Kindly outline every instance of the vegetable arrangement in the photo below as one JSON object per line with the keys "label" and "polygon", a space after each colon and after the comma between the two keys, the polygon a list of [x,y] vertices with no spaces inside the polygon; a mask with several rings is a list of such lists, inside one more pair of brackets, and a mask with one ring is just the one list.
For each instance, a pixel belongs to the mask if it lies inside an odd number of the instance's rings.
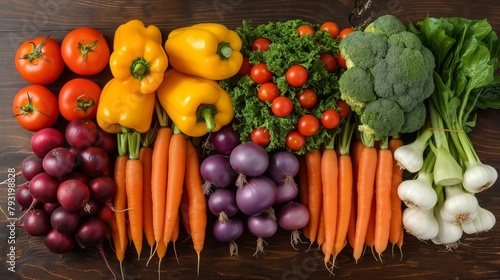
{"label": "vegetable arrangement", "polygon": [[[155,255],[159,258],[158,270],[170,244],[175,248],[182,226],[191,239],[198,258],[198,273],[207,230],[211,229],[216,241],[230,244],[230,256],[238,255],[236,240],[247,230],[257,238],[255,256],[263,254],[265,241],[281,229],[291,231],[291,247],[296,250],[302,235],[322,249],[326,270],[333,274],[336,258],[346,246],[352,247],[354,260],[358,262],[367,247],[380,262],[389,244],[402,248],[405,230],[420,239],[455,248],[463,235],[490,230],[495,222],[494,214],[479,206],[475,194],[493,185],[498,175],[493,167],[481,163],[467,134],[475,125],[475,108],[498,108],[498,78],[494,74],[499,65],[500,43],[487,21],[456,18],[431,18],[406,26],[394,16],[386,15],[378,18],[365,28],[341,28],[334,22],[315,24],[299,20],[272,22],[254,27],[247,21],[233,31],[218,23],[203,23],[172,30],[163,44],[158,27],[134,19],[117,27],[111,49],[100,32],[90,28],[78,28],[68,34],[61,45],[49,36],[37,38],[20,46],[16,59],[16,66],[22,77],[32,84],[19,91],[13,102],[14,115],[22,127],[34,132],[31,147],[34,154],[23,161],[21,172],[27,183],[20,186],[16,194],[17,202],[25,209],[22,225],[31,236],[43,236],[50,251],[61,254],[76,247],[98,247],[104,258],[101,244],[108,235],[121,268],[128,248],[131,244],[140,259],[145,242],[149,245],[148,263]],[[76,74],[89,76],[97,74],[109,65],[113,77],[102,88],[90,79],[80,78],[68,81],[56,96],[44,86],[59,78],[65,64]],[[415,132],[416,140],[405,145],[400,136]],[[55,128],[60,114],[68,122],[63,129]],[[403,180],[403,168],[415,175],[414,179]]]}

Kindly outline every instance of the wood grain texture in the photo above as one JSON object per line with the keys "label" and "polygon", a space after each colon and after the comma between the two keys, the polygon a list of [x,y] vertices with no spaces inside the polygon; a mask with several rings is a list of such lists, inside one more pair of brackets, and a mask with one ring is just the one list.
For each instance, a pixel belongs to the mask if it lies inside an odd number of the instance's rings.
{"label": "wood grain texture", "polygon": [[[313,22],[333,20],[344,26],[349,26],[349,15],[355,8],[355,1],[343,0],[307,1],[254,1],[232,0],[186,1],[135,0],[131,1],[114,0],[108,1],[30,0],[0,1],[0,3],[0,149],[0,180],[7,178],[8,168],[15,168],[18,172],[21,161],[30,154],[29,141],[32,134],[20,128],[12,117],[11,104],[14,95],[27,84],[17,73],[14,66],[15,52],[18,45],[25,40],[48,34],[60,41],[67,32],[79,26],[91,26],[101,30],[108,42],[112,42],[114,30],[121,24],[133,18],[141,19],[147,24],[156,24],[165,36],[174,28],[207,21],[221,22],[231,28],[239,26],[244,18],[256,24],[299,18]],[[338,266],[335,270],[335,277],[330,277],[324,267],[322,254],[313,248],[307,252],[307,243],[295,250],[290,246],[290,232],[280,230],[276,236],[267,239],[266,254],[257,258],[253,257],[256,238],[247,233],[238,240],[239,257],[229,257],[229,246],[217,243],[209,232],[201,258],[201,277],[196,277],[196,255],[186,234],[182,231],[177,246],[179,264],[175,260],[171,249],[161,265],[163,279],[366,279],[500,279],[500,231],[497,225],[492,231],[476,236],[464,236],[460,247],[452,252],[443,252],[442,247],[421,242],[406,233],[402,261],[398,251],[392,258],[390,250],[384,253],[383,263],[377,261],[367,252],[356,265],[351,257],[352,251],[347,247],[338,257]],[[7,219],[0,214],[0,279],[113,279],[96,249],[82,250],[63,255],[52,254],[44,247],[42,239],[28,236],[22,228],[15,229],[15,258],[16,272],[7,271],[9,246],[7,242],[10,232]],[[459,16],[471,18],[488,18],[495,31],[500,32],[500,7],[497,0],[481,0],[477,1],[451,0],[418,1],[414,0],[374,0],[372,4],[374,8],[372,16],[390,13],[396,15],[401,19],[414,22],[422,19],[428,14],[432,16]],[[478,111],[478,124],[470,136],[477,151],[483,162],[500,169],[500,140],[498,136],[500,112],[494,110]],[[123,265],[126,279],[152,279],[157,277],[157,258],[146,267],[146,253],[141,260],[137,260],[133,250],[129,250]],[[500,221],[500,184],[498,181],[491,189],[477,196],[481,205],[489,209]],[[119,265],[109,244],[105,243],[104,248],[114,272],[119,276]],[[77,76],[65,71],[62,77],[48,88],[57,93],[63,82]],[[7,189],[4,185],[0,190],[0,208],[7,209]],[[102,86],[110,76],[109,68],[94,79]]]}

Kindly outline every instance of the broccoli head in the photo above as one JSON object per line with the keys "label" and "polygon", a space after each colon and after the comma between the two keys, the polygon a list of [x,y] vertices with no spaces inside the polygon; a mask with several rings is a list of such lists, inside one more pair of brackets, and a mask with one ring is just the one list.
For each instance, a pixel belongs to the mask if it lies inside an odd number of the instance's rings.
{"label": "broccoli head", "polygon": [[373,67],[372,71],[374,78],[374,90],[377,95],[382,98],[386,98],[397,102],[405,113],[412,110],[416,103],[421,102],[431,95],[434,87],[433,82],[433,76],[434,63],[429,61],[423,51],[390,44],[386,57]]}
{"label": "broccoli head", "polygon": [[418,130],[423,126],[426,119],[426,108],[424,104],[424,102],[418,102],[414,108],[410,111],[404,113],[404,122],[400,130],[400,133],[410,133],[414,132]]}
{"label": "broccoli head", "polygon": [[406,27],[404,25],[396,16],[392,15],[385,15],[378,17],[375,21],[371,23],[365,28],[364,32],[373,33],[379,33],[385,36],[387,36],[405,31],[406,31]]}
{"label": "broccoli head", "polygon": [[359,67],[351,67],[345,71],[342,75],[339,80],[339,89],[341,93],[341,99],[345,100],[347,104],[352,108],[350,109],[358,114],[362,113],[368,103],[375,101],[377,97],[374,92],[373,88],[374,82],[373,75],[365,70]]}
{"label": "broccoli head", "polygon": [[345,37],[340,43],[339,48],[346,61],[347,69],[341,76],[339,80],[339,89],[342,97],[360,117],[360,127],[365,133],[379,139],[383,136],[390,136],[400,133],[413,132],[422,126],[425,119],[425,107],[422,102],[429,97],[434,90],[434,83],[433,74],[435,66],[435,60],[431,51],[424,46],[418,36],[413,33],[407,31],[405,26],[396,16],[386,15],[378,18],[363,30],[354,32]]}
{"label": "broccoli head", "polygon": [[397,135],[400,131],[404,123],[404,113],[396,102],[388,99],[380,98],[368,104],[360,117],[361,125],[359,125],[358,129],[375,140],[379,140],[384,137]]}
{"label": "broccoli head", "polygon": [[369,68],[375,65],[381,58],[385,57],[388,43],[387,39],[382,35],[378,33],[368,33],[360,31],[355,31],[344,38],[340,43],[339,48],[342,56],[345,60],[348,68],[355,66],[363,68]]}

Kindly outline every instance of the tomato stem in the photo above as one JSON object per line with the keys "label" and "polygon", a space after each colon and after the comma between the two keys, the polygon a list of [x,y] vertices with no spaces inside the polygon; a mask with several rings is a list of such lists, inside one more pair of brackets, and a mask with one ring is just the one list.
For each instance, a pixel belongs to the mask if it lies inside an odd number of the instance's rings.
{"label": "tomato stem", "polygon": [[217,108],[213,105],[201,105],[197,112],[197,120],[199,121],[203,121],[207,124],[206,125],[207,132],[211,132],[215,129],[216,125],[214,121],[214,117],[217,113]]}
{"label": "tomato stem", "polygon": [[90,107],[91,109],[95,104],[96,102],[93,100],[87,100],[81,99],[86,95],[84,94],[82,95],[80,95],[77,99],[77,105],[74,110],[81,110],[85,113],[87,113]]}
{"label": "tomato stem", "polygon": [[40,59],[45,61],[52,62],[44,57],[43,54],[42,49],[50,37],[50,35],[48,35],[38,46],[33,42],[28,42],[31,43],[33,45],[33,49],[31,53],[28,53],[26,54],[22,57],[19,59],[26,59],[31,63],[36,59]]}
{"label": "tomato stem", "polygon": [[80,50],[82,54],[84,63],[84,68],[86,64],[86,58],[87,60],[88,53],[93,52],[97,46],[97,45],[102,37],[102,33],[101,36],[96,40],[86,45],[85,45],[80,42],[78,42],[78,47]]}
{"label": "tomato stem", "polygon": [[14,117],[21,116],[25,116],[30,114],[34,112],[37,112],[49,118],[51,117],[36,108],[33,104],[30,95],[29,97],[29,93],[25,93],[27,94],[28,103],[22,106],[17,106],[16,108],[20,109],[22,112],[18,114],[14,115]]}

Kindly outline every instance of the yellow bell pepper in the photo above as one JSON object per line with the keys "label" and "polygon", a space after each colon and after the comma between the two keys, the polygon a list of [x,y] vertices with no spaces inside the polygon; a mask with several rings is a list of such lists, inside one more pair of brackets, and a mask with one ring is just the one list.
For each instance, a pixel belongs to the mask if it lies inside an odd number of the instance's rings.
{"label": "yellow bell pepper", "polygon": [[169,58],[169,62],[172,67],[181,72],[214,80],[222,80],[235,75],[241,67],[243,61],[243,57],[240,51],[242,46],[242,40],[235,31],[229,29],[223,25],[215,23],[201,23],[192,26],[176,29],[169,33],[168,37],[165,43],[165,49]]}
{"label": "yellow bell pepper", "polygon": [[140,94],[131,92],[125,84],[114,78],[109,81],[104,87],[101,92],[96,118],[98,125],[107,132],[112,133],[119,133],[123,127],[134,130],[141,133],[145,133],[150,127],[154,111],[156,94]]}
{"label": "yellow bell pepper", "polygon": [[110,67],[113,77],[122,82],[134,93],[148,94],[153,93],[162,81],[164,73],[168,66],[168,58],[162,45],[160,31],[156,26],[151,25],[146,28],[142,22],[137,20],[132,20],[118,27],[115,33],[114,44],[114,50],[110,56]]}
{"label": "yellow bell pepper", "polygon": [[157,90],[157,97],[161,105],[165,110],[170,118],[180,131],[185,134],[192,137],[199,137],[204,135],[208,132],[216,132],[223,126],[231,122],[234,116],[234,107],[228,93],[215,81],[200,77],[186,74],[170,68],[166,72],[162,83]]}

